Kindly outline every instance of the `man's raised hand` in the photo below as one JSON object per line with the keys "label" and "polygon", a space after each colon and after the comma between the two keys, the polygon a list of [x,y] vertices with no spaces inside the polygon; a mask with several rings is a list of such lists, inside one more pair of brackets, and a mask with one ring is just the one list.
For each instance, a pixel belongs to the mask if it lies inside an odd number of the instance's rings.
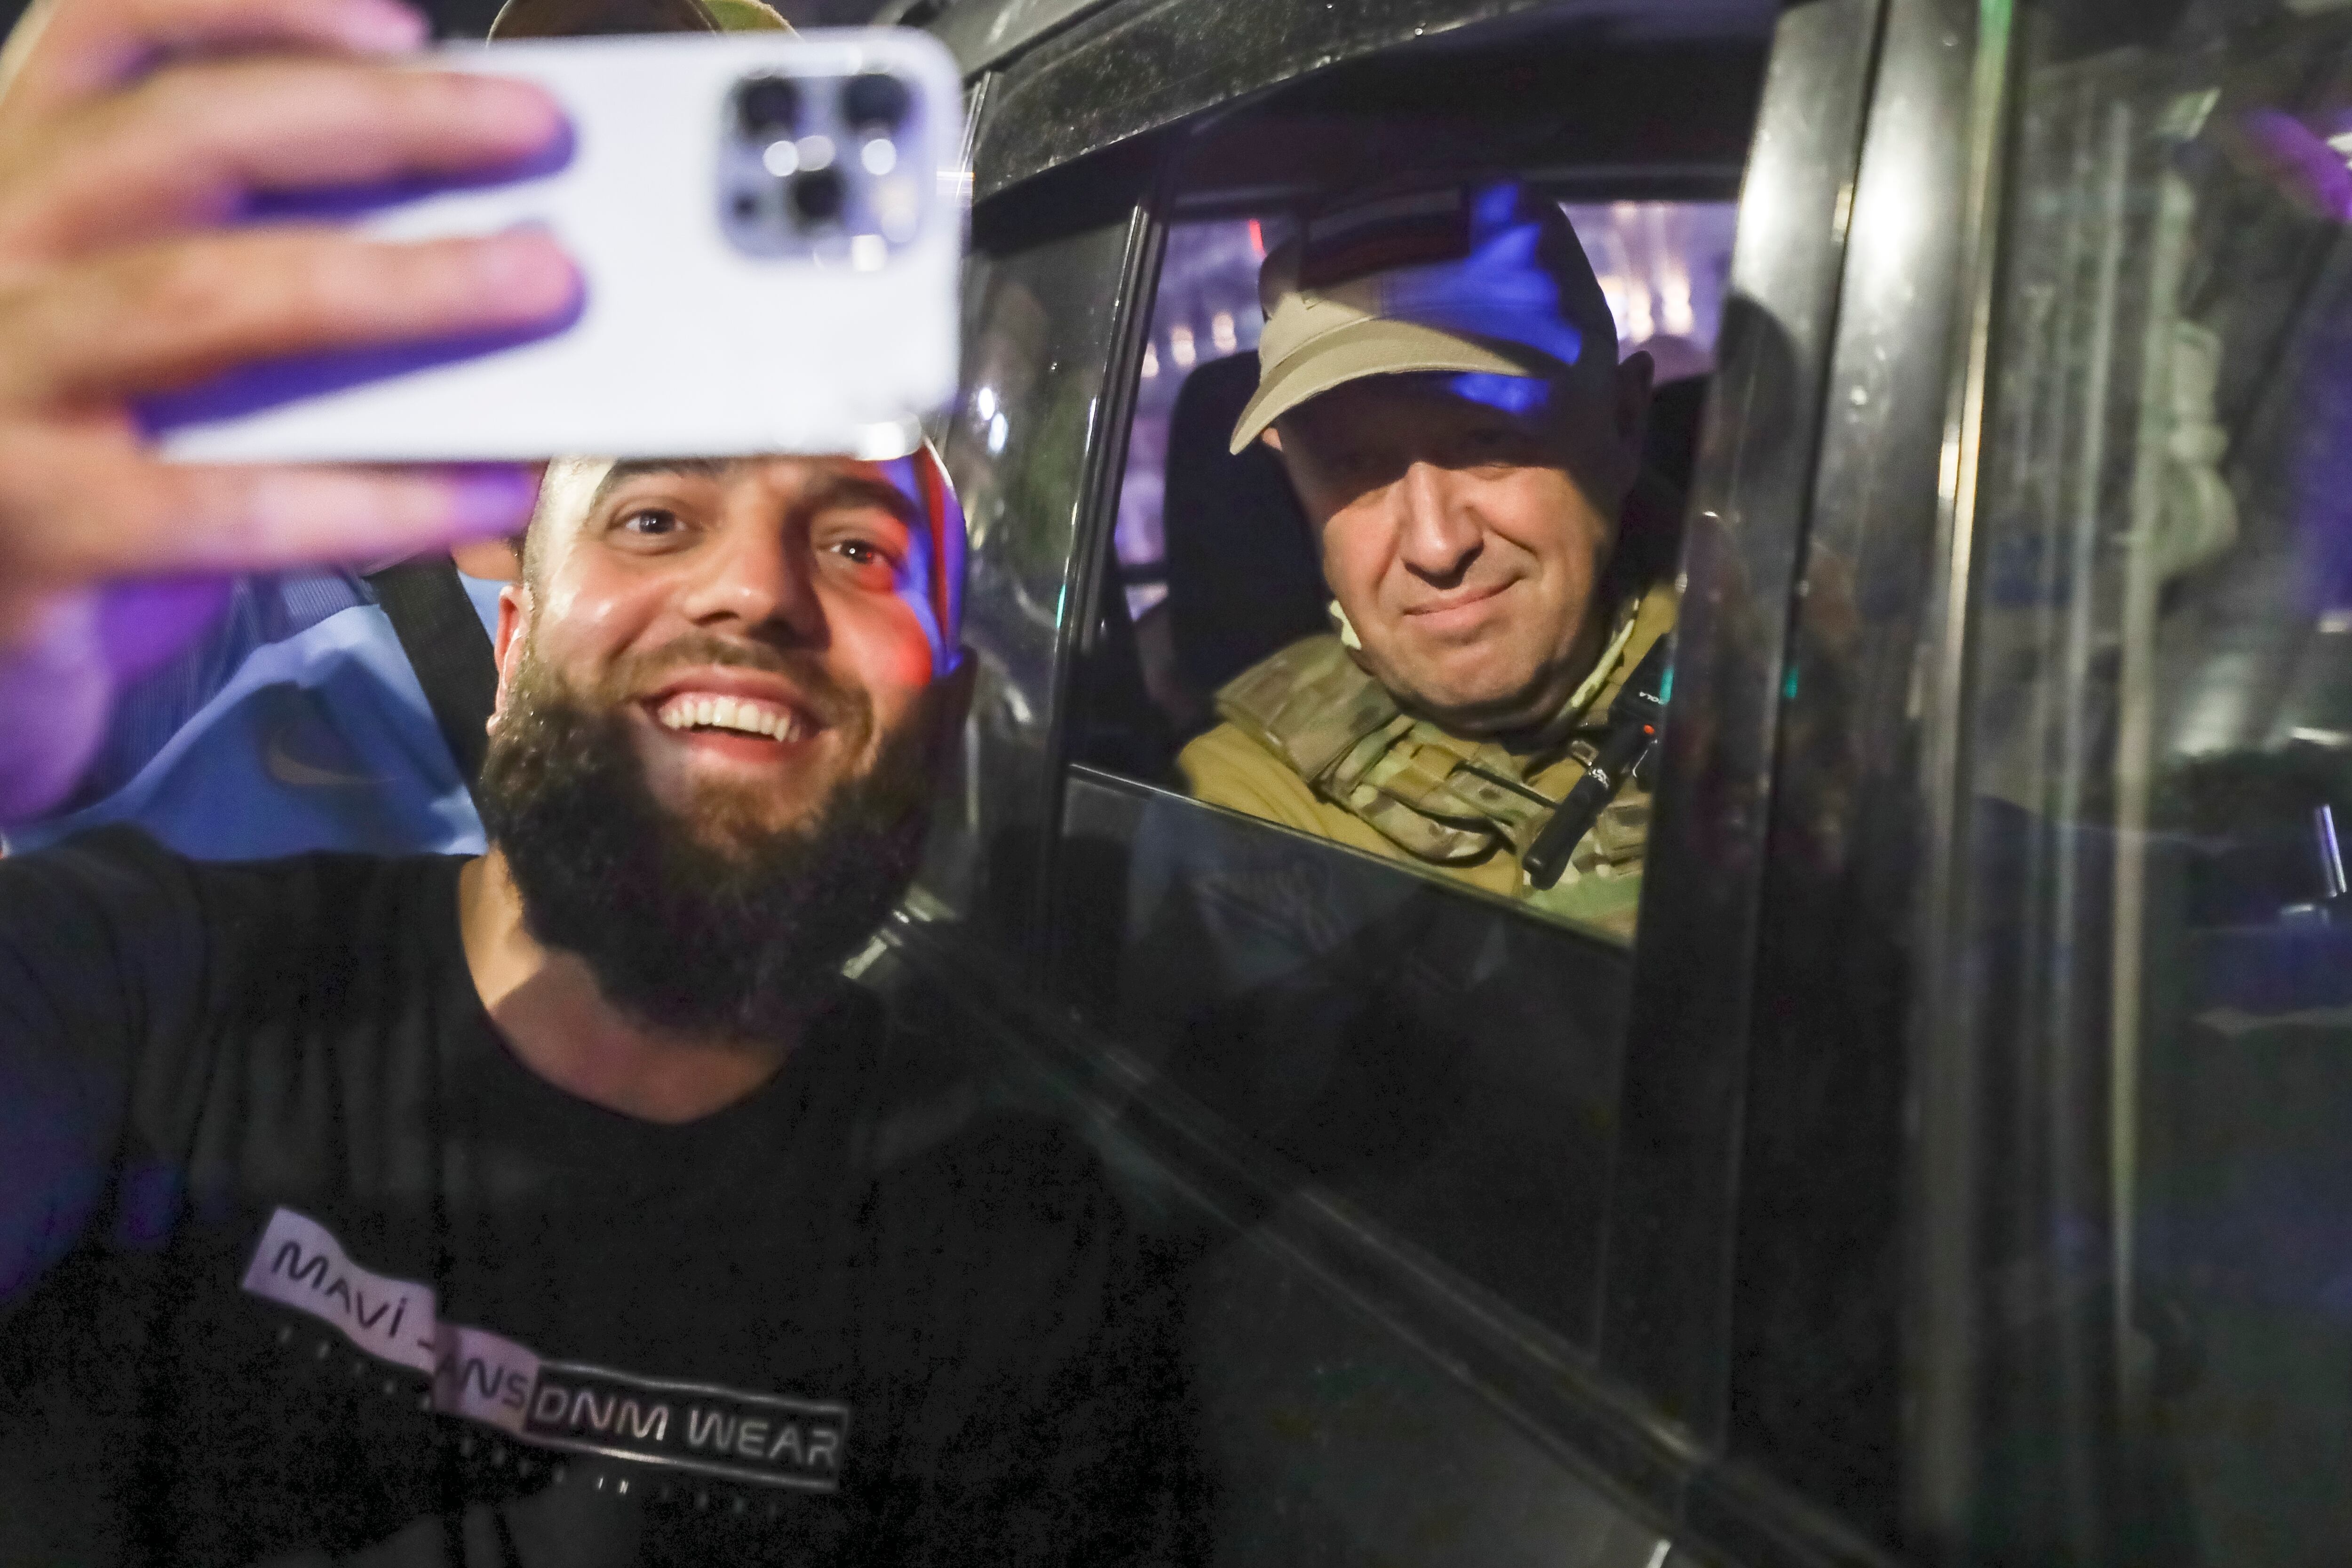
{"label": "man's raised hand", "polygon": [[422,19],[391,0],[38,0],[0,53],[0,823],[38,812],[68,791],[100,740],[115,689],[202,626],[226,575],[308,563],[381,559],[520,527],[536,487],[528,470],[182,466],[155,459],[131,411],[134,402],[255,360],[551,323],[574,307],[578,279],[554,242],[536,233],[393,245],[320,224],[244,222],[257,198],[329,187],[496,170],[549,150],[564,133],[557,107],[531,85],[390,62],[424,41]]}

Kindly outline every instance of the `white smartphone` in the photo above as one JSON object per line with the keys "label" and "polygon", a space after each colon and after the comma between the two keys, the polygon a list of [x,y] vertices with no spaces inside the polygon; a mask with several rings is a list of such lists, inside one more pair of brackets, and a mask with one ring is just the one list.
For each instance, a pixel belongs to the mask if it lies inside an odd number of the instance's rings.
{"label": "white smartphone", "polygon": [[454,342],[261,364],[141,406],[165,455],[188,461],[446,461],[527,459],[566,455],[730,456],[773,452],[898,457],[919,443],[920,417],[953,396],[958,367],[957,280],[963,238],[960,81],[951,57],[929,35],[907,28],[538,40],[445,47],[419,65],[527,78],[550,89],[572,118],[571,156],[553,172],[418,195],[351,195],[364,231],[397,239],[494,233],[521,225],[542,225],[562,241],[585,278],[578,318],[530,342]]}

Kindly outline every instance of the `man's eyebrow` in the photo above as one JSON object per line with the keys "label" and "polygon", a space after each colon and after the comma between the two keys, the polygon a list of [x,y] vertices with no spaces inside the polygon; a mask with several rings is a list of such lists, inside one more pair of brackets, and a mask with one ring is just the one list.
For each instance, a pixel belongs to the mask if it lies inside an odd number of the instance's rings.
{"label": "man's eyebrow", "polygon": [[734,459],[709,458],[675,458],[618,461],[613,464],[592,494],[587,510],[592,513],[615,488],[632,479],[651,474],[677,475],[718,480],[734,465]]}
{"label": "man's eyebrow", "polygon": [[[840,506],[872,505],[889,511],[902,522],[910,526],[919,520],[916,504],[895,486],[858,473],[834,473],[819,483],[799,503],[803,510],[812,511]],[[678,475],[719,481],[740,459],[692,458],[681,458],[635,459],[615,462],[600,481],[585,510],[592,513],[613,490],[632,479],[648,475]]]}
{"label": "man's eyebrow", "polygon": [[835,473],[815,487],[798,503],[799,509],[810,514],[836,507],[873,506],[891,512],[901,523],[911,527],[919,521],[919,511],[914,501],[896,487],[879,479],[858,473]]}

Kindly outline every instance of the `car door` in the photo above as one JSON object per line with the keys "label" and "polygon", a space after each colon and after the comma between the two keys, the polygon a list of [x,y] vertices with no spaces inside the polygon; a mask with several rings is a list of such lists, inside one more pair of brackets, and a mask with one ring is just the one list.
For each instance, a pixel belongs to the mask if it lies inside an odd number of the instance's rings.
{"label": "car door", "polygon": [[[1974,7],[1919,0],[1816,0],[1789,7],[1173,1],[1088,7],[967,4],[935,23],[965,49],[979,108],[966,384],[944,440],[974,529],[969,640],[981,662],[961,786],[885,965],[906,985],[991,1017],[1032,1081],[1085,1109],[1185,1279],[1223,1561],[1660,1561],[1677,1549],[1738,1561],[1869,1560],[1905,1542],[1904,1360],[1908,994],[1899,983],[1922,837],[1907,795],[1928,718],[1902,678],[1948,600],[1950,373],[1966,360],[1970,216],[1983,207],[1980,61],[2009,57]],[[1160,379],[1245,355],[1244,302],[1197,289],[1181,322],[1160,281],[1315,187],[1376,169],[1410,141],[1416,161],[1509,170],[1581,208],[1738,206],[1679,545],[1684,611],[1637,937],[1631,944],[1184,797],[1165,770],[1185,713],[1149,619],[1177,589],[1171,433],[1141,437]],[[1131,547],[1148,495],[1155,440],[1164,552]],[[1301,574],[1262,552],[1245,574],[1258,587]],[[1855,827],[1824,877],[1820,830]]]}

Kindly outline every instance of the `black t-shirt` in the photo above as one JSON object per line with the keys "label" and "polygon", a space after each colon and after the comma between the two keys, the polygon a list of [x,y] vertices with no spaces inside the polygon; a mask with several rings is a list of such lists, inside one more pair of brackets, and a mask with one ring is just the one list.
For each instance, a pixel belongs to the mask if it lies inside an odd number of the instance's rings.
{"label": "black t-shirt", "polygon": [[647,1124],[565,1095],[514,1059],[480,1007],[457,930],[457,860],[317,856],[234,867],[188,863],[123,830],[0,864],[0,1563],[651,1564],[1097,1562],[1187,1555],[1181,1417],[1164,1315],[1140,1284],[1119,1206],[1086,1144],[1047,1120],[985,1110],[986,1097],[905,1092],[923,1039],[850,989],[761,1090],[686,1126]]}

